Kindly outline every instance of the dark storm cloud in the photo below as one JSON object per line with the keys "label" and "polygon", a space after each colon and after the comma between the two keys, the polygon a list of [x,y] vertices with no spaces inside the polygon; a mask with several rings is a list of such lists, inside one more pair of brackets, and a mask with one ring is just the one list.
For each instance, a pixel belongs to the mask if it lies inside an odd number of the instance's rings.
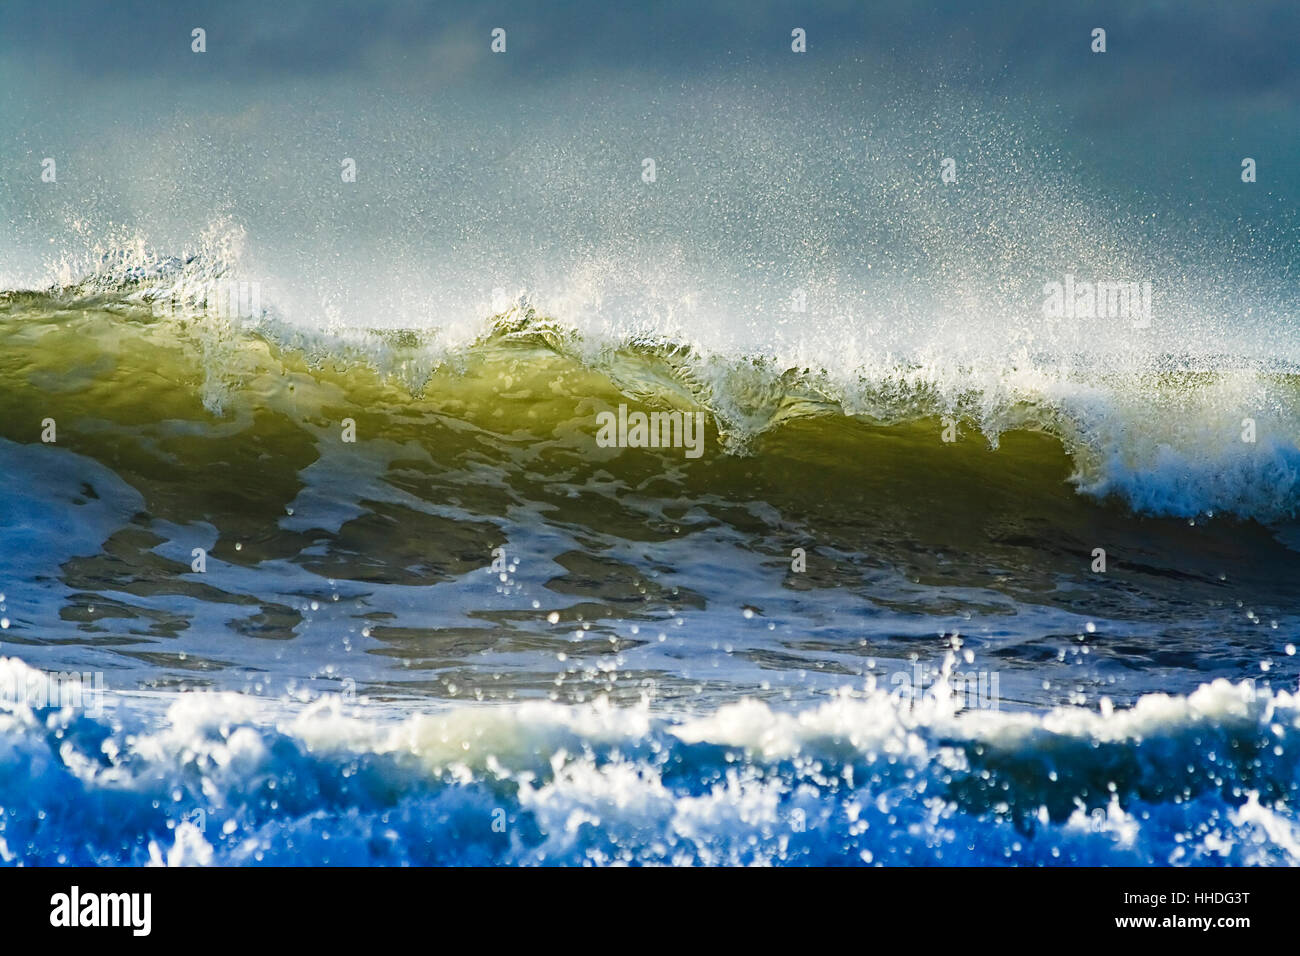
{"label": "dark storm cloud", "polygon": [[[153,76],[161,83],[211,82],[211,66],[219,63],[221,82],[256,83],[274,79],[348,77],[405,84],[429,78],[442,83],[561,79],[576,72],[636,71],[684,81],[719,70],[773,69],[777,55],[787,54],[791,27],[807,29],[810,52],[802,70],[854,63],[866,74],[918,75],[960,86],[969,84],[1035,91],[1077,85],[1090,67],[1086,34],[1094,25],[1108,28],[1110,49],[1104,86],[1125,87],[1138,95],[1178,90],[1295,95],[1300,81],[1300,58],[1293,56],[1300,10],[1294,3],[1118,2],[1075,5],[1022,0],[994,3],[932,2],[706,2],[630,3],[590,0],[545,3],[395,0],[372,2],[245,0],[179,3],[151,0],[8,2],[0,6],[0,54],[64,76],[84,80]],[[512,56],[507,64],[491,63],[485,53],[491,27],[507,28]],[[188,47],[191,28],[207,29],[210,64],[199,70]]]}

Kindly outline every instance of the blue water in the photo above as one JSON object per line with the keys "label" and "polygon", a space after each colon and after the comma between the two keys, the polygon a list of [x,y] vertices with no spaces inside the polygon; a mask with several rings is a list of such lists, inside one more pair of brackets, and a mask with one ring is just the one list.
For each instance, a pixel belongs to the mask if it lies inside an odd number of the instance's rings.
{"label": "blue water", "polygon": [[[5,743],[0,755],[0,855],[9,863],[98,865],[263,864],[549,864],[1294,865],[1300,857],[1300,829],[1287,800],[1297,781],[1300,698],[1216,681],[1187,698],[1150,696],[1131,710],[1107,715],[1061,709],[1038,717],[955,713],[938,697],[904,706],[883,690],[786,714],[755,702],[729,705],[696,720],[667,721],[639,708],[537,704],[453,707],[433,716],[381,717],[332,699],[309,707],[262,707],[236,695],[115,701],[108,714],[6,707],[0,717]],[[4,663],[6,680],[23,665]]]}

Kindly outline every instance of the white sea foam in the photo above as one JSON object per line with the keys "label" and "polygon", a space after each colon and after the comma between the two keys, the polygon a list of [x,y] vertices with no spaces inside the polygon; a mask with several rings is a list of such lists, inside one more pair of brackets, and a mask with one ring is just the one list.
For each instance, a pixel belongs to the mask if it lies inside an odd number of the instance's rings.
{"label": "white sea foam", "polygon": [[[1129,709],[1102,713],[1063,708],[1040,715],[955,712],[937,695],[924,707],[903,709],[885,692],[840,697],[790,713],[748,700],[687,720],[597,702],[577,708],[545,703],[461,707],[415,715],[342,706],[336,699],[302,706],[225,694],[115,700],[106,717],[0,703],[0,838],[9,863],[604,863],[1211,863],[1296,865],[1300,831],[1293,802],[1299,764],[1300,698],[1219,680],[1185,697],[1150,695]],[[24,677],[27,666],[12,659],[0,662],[6,676]]]}

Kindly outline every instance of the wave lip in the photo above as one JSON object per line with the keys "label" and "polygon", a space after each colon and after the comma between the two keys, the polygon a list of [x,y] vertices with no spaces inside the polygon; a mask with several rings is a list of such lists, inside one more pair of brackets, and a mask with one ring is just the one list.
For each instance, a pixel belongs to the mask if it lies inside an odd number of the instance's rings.
{"label": "wave lip", "polygon": [[[344,706],[336,699],[290,705],[235,695],[189,694],[162,700],[114,697],[99,717],[80,707],[34,707],[11,699],[1,705],[0,859],[9,864],[748,864],[1295,865],[1300,863],[1300,822],[1292,802],[1300,776],[1300,697],[1218,680],[1185,697],[1150,695],[1126,710],[1059,709],[1040,715],[957,711],[939,689],[911,706],[882,691],[838,697],[791,713],[746,700],[691,719],[598,703],[576,707],[545,703],[461,707],[428,714],[378,714]],[[33,676],[26,664],[8,658],[0,663],[5,686],[22,686]]]}

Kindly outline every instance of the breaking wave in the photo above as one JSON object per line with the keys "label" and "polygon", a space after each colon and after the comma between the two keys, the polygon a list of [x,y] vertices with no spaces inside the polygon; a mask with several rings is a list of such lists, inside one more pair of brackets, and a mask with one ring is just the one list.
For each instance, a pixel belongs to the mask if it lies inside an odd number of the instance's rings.
{"label": "breaking wave", "polygon": [[[874,345],[870,337],[835,351],[780,336],[729,349],[702,346],[681,331],[579,329],[521,295],[478,324],[442,330],[433,315],[412,328],[340,326],[325,320],[289,323],[253,295],[239,301],[238,282],[219,257],[160,257],[131,249],[106,256],[89,278],[41,292],[0,292],[1,335],[12,354],[1,387],[9,394],[32,385],[30,348],[49,352],[52,342],[75,332],[85,364],[100,365],[135,340],[144,349],[174,348],[188,353],[170,369],[170,387],[191,392],[217,421],[239,408],[282,398],[253,383],[298,367],[313,375],[326,371],[351,401],[377,377],[401,388],[384,392],[383,402],[427,401],[464,384],[454,377],[471,365],[502,370],[544,353],[592,392],[659,408],[704,411],[721,452],[742,455],[763,454],[764,440],[794,421],[813,421],[829,435],[843,430],[837,418],[873,428],[926,428],[936,444],[971,439],[995,449],[1008,431],[1036,432],[1057,440],[1070,463],[1070,480],[1079,491],[1098,498],[1114,496],[1139,513],[1185,517],[1221,512],[1268,522],[1293,517],[1300,497],[1300,369],[1286,361],[1221,355],[1147,354],[1134,363],[1112,354],[1037,352],[1027,347],[982,354],[927,339],[908,352]],[[118,403],[143,406],[157,395],[126,395]],[[501,372],[503,396],[521,376]],[[991,467],[1013,469],[1016,463],[997,458]],[[140,387],[138,380],[118,378],[120,388]],[[559,421],[528,421],[543,428]],[[580,407],[582,391],[569,392]]]}

